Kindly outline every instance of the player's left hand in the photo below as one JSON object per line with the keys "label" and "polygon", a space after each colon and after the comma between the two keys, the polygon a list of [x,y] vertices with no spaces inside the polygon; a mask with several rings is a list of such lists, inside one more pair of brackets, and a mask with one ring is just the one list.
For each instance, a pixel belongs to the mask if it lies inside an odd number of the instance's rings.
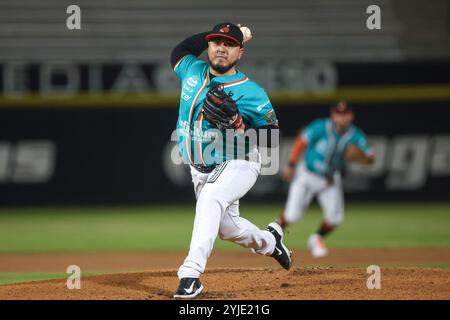
{"label": "player's left hand", "polygon": [[239,112],[235,101],[224,90],[223,85],[216,85],[218,86],[211,87],[207,93],[203,106],[203,112],[205,119],[209,121],[213,125],[220,130],[233,129],[242,129],[243,125],[243,119]]}
{"label": "player's left hand", "polygon": [[345,157],[346,161],[350,162],[354,162],[360,164],[369,164],[373,163],[374,159],[374,155],[367,155],[359,148],[354,144],[350,144],[347,148],[345,152]]}

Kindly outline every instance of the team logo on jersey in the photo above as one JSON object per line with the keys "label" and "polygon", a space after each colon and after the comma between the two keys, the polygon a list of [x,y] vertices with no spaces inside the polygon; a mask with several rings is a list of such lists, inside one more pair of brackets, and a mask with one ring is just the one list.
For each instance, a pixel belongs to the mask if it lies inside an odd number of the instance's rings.
{"label": "team logo on jersey", "polygon": [[266,120],[268,124],[272,124],[277,123],[277,118],[275,113],[274,110],[272,110],[265,114],[265,120]]}
{"label": "team logo on jersey", "polygon": [[321,154],[325,154],[327,150],[328,146],[328,143],[326,139],[321,139],[317,142],[316,147],[316,151]]}
{"label": "team logo on jersey", "polygon": [[230,25],[226,25],[226,26],[220,29],[219,31],[223,33],[228,33],[230,31],[229,26]]}
{"label": "team logo on jersey", "polygon": [[259,112],[260,111],[262,110],[264,106],[268,105],[270,102],[270,100],[267,100],[264,104],[260,105],[256,108]]}
{"label": "team logo on jersey", "polygon": [[189,93],[193,93],[194,90],[191,88],[193,87],[191,87],[186,84],[184,84],[182,88],[184,89],[182,90],[189,92]]}
{"label": "team logo on jersey", "polygon": [[195,77],[189,77],[186,82],[189,86],[194,87],[198,84],[198,79]]}

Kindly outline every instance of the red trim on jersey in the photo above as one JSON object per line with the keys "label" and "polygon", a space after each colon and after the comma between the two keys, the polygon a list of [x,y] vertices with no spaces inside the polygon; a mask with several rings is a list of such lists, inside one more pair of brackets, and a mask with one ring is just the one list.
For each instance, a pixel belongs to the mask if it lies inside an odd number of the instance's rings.
{"label": "red trim on jersey", "polygon": [[240,80],[238,80],[224,84],[224,87],[228,87],[228,86],[240,84],[240,82],[244,82],[248,80],[248,77],[246,77]]}
{"label": "red trim on jersey", "polygon": [[173,68],[174,72],[176,68],[177,68],[180,63],[187,55],[186,55],[182,57],[177,61],[177,62]]}
{"label": "red trim on jersey", "polygon": [[[198,142],[197,145],[197,150],[199,154],[199,159],[203,167],[206,167],[206,165],[203,160],[202,153],[202,143]],[[202,130],[202,121],[203,117],[202,108],[200,111],[199,117],[198,120],[198,127],[200,133]]]}
{"label": "red trim on jersey", "polygon": [[189,118],[189,129],[188,134],[189,136],[187,140],[186,138],[187,149],[189,157],[191,164],[195,164],[195,162],[192,156],[191,151],[191,146],[190,142],[191,138],[190,133],[190,129],[195,107],[195,105],[200,95],[206,87],[209,82],[209,72],[206,72],[204,83],[202,87],[198,92],[191,106]]}

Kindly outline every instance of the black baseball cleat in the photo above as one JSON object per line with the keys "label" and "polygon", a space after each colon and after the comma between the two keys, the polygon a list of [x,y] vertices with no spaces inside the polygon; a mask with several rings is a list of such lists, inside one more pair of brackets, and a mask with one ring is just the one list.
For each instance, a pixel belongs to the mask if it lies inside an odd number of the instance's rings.
{"label": "black baseball cleat", "polygon": [[284,269],[289,270],[292,264],[292,260],[291,258],[292,252],[288,250],[288,249],[283,243],[283,231],[280,225],[276,222],[273,222],[268,225],[267,230],[273,234],[275,238],[276,242],[275,249],[271,257],[275,258],[277,261]]}
{"label": "black baseball cleat", "polygon": [[177,299],[193,299],[196,297],[202,292],[203,288],[198,278],[182,278],[180,281],[179,287],[177,289],[173,297]]}

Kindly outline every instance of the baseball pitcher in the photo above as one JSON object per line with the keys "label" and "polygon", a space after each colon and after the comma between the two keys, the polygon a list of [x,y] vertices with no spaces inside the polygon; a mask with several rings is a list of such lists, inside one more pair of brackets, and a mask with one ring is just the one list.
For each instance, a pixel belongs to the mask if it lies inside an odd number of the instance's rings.
{"label": "baseball pitcher", "polygon": [[[283,243],[283,230],[277,222],[270,223],[266,230],[261,230],[249,221],[239,216],[239,201],[254,185],[261,169],[261,162],[258,151],[258,140],[245,141],[242,157],[235,157],[241,150],[222,148],[211,148],[212,142],[224,142],[224,146],[234,145],[234,140],[243,141],[246,130],[278,130],[278,121],[269,99],[265,91],[236,68],[237,62],[242,58],[244,51],[243,44],[251,39],[244,37],[241,27],[248,33],[248,28],[230,23],[220,23],[208,32],[197,34],[184,40],[173,49],[171,56],[171,64],[177,76],[181,81],[181,92],[179,114],[177,124],[178,148],[183,161],[190,165],[194,190],[197,201],[193,231],[188,255],[178,270],[179,286],[174,295],[175,299],[193,299],[204,290],[198,277],[203,273],[217,235],[222,239],[231,241],[262,255],[272,256],[287,270],[291,265],[291,253]],[[199,55],[207,48],[207,62],[197,59]]]}
{"label": "baseball pitcher", "polygon": [[[340,172],[344,165],[345,161],[356,162],[362,164],[371,164],[374,160],[374,155],[368,144],[364,133],[352,123],[354,118],[354,112],[346,102],[342,101],[331,108],[331,114],[330,118],[319,119],[314,121],[304,129],[295,141],[291,151],[288,164],[283,171],[283,177],[286,181],[291,182],[285,209],[279,220],[283,229],[302,218],[304,213],[315,195],[324,213],[324,218],[317,232],[310,236],[307,244],[309,249],[314,257],[322,257],[327,255],[328,251],[322,239],[344,221],[344,204]],[[303,154],[303,161],[298,161]]]}

